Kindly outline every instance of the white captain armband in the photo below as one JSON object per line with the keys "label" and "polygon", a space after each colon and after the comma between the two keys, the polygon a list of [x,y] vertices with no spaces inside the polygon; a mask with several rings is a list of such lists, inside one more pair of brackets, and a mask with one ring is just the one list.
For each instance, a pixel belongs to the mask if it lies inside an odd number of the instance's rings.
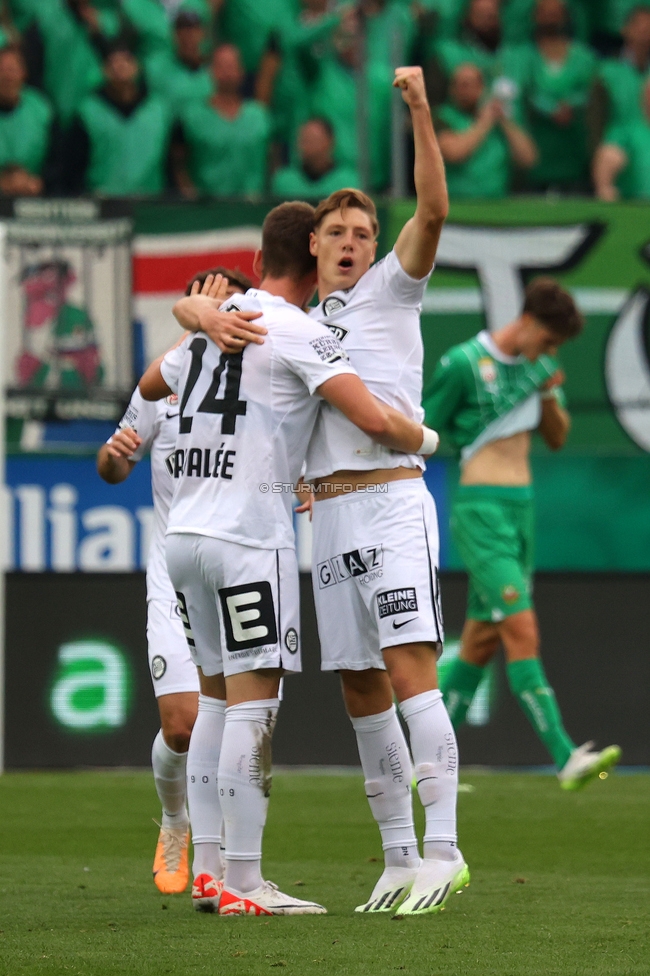
{"label": "white captain armband", "polygon": [[423,425],[422,424],[423,440],[421,445],[417,452],[418,454],[427,456],[435,453],[439,445],[439,436],[436,431]]}

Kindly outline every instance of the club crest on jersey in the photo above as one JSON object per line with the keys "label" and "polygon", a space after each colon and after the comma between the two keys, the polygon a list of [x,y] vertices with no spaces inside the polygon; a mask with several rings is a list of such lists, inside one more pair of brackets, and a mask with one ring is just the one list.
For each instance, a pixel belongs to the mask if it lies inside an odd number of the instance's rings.
{"label": "club crest on jersey", "polygon": [[165,660],[161,655],[157,655],[152,659],[151,666],[152,673],[154,680],[160,680],[164,675],[167,669],[167,665]]}
{"label": "club crest on jersey", "polygon": [[487,384],[493,384],[497,379],[497,370],[494,361],[489,357],[483,357],[478,362],[478,367],[481,378]]}
{"label": "club crest on jersey", "polygon": [[328,296],[323,303],[323,311],[326,316],[333,314],[341,310],[345,307],[346,303],[336,296]]}
{"label": "club crest on jersey", "polygon": [[287,649],[292,655],[297,653],[299,644],[299,639],[298,634],[295,628],[291,627],[287,631],[285,635],[284,642]]}
{"label": "club crest on jersey", "polygon": [[505,603],[510,605],[516,602],[520,598],[520,593],[514,585],[510,584],[503,587],[501,595]]}

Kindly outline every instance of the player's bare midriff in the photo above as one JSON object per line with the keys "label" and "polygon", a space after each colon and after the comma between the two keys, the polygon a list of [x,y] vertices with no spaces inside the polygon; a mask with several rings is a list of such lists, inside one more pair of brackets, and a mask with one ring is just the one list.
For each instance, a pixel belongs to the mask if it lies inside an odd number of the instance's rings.
{"label": "player's bare midriff", "polygon": [[525,431],[490,443],[481,448],[463,465],[460,480],[461,485],[527,486],[531,484],[532,478],[529,461],[530,445],[530,433]]}
{"label": "player's bare midriff", "polygon": [[421,477],[423,472],[418,468],[399,467],[386,469],[375,469],[367,471],[353,470],[340,470],[322,478],[314,479],[315,488],[314,497],[317,501],[349,493],[367,485],[373,485],[400,480]]}

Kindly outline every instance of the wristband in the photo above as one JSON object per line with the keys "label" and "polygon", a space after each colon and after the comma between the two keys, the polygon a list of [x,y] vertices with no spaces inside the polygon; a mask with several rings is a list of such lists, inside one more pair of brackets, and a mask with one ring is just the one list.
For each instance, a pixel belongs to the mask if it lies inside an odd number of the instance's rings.
{"label": "wristband", "polygon": [[546,390],[541,393],[541,401],[547,401],[552,399],[557,400],[557,392],[556,394],[557,387],[553,387],[552,389]]}
{"label": "wristband", "polygon": [[421,445],[416,453],[423,455],[431,455],[435,453],[439,445],[439,436],[436,431],[423,425],[422,424],[423,440]]}

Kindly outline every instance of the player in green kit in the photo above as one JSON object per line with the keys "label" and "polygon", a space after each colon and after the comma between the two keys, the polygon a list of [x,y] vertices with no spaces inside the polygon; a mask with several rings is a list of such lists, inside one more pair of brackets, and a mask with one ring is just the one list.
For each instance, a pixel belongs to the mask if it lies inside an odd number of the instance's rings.
{"label": "player in green kit", "polygon": [[441,687],[454,728],[462,724],[486,666],[503,643],[509,686],[556,765],[562,788],[577,790],[617,762],[622,751],[616,746],[593,752],[591,742],[577,748],[565,730],[553,690],[549,687],[539,655],[539,631],[531,593],[533,562],[533,492],[529,459],[531,432],[537,430],[552,450],[562,448],[571,425],[561,388],[563,375],[554,356],[558,346],[580,334],[584,324],[571,296],[551,278],[536,278],[526,289],[523,312],[517,319],[494,333],[485,332],[449,350],[440,360],[424,399],[427,425],[446,432],[460,453],[461,477],[451,516],[452,535],[469,574],[468,615],[462,634],[460,655],[450,666]]}

